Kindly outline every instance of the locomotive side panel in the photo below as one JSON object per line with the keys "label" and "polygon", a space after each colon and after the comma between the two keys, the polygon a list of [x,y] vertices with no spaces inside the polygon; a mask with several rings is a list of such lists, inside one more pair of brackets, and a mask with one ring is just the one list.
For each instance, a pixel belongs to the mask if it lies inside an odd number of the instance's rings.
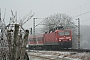
{"label": "locomotive side panel", "polygon": [[51,32],[53,33],[44,34],[44,44],[47,45],[54,45],[56,37],[55,34],[55,32]]}

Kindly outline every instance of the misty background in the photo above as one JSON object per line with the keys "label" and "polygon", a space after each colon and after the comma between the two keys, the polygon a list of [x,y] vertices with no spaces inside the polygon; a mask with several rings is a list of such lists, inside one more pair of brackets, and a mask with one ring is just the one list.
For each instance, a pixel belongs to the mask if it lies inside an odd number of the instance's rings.
{"label": "misty background", "polygon": [[[75,19],[80,18],[80,25],[81,23],[80,28],[81,37],[80,41],[81,45],[80,43],[81,48],[87,48],[85,49],[89,48],[90,50],[90,46],[89,42],[90,44],[90,38],[89,40],[90,34],[90,29],[89,31],[90,27],[90,0],[0,0],[1,16],[3,20],[5,14],[5,21],[6,25],[9,24],[10,18],[12,16],[11,11],[11,9],[14,13],[14,15],[17,10],[17,20],[23,19],[23,17],[27,15],[27,14],[31,12],[34,13],[34,17],[32,18],[36,17],[34,18],[45,18],[51,15],[53,15],[59,13],[65,13],[65,14],[70,16],[75,24],[76,25],[78,25],[78,21]],[[31,29],[29,28],[33,27],[33,19],[30,19],[23,27],[26,29]],[[42,33],[40,32],[39,31],[43,29],[43,27],[44,26],[40,25],[36,27],[36,31],[38,31],[38,33]],[[39,24],[40,22],[44,20],[45,19],[36,19],[35,21],[35,25]],[[77,48],[77,44],[77,39],[73,41],[76,42],[72,45],[76,46],[75,48]],[[5,11],[5,7],[6,9],[6,14]]]}
{"label": "misty background", "polygon": [[90,27],[89,25],[81,25],[81,48],[90,49],[90,29],[89,31]]}

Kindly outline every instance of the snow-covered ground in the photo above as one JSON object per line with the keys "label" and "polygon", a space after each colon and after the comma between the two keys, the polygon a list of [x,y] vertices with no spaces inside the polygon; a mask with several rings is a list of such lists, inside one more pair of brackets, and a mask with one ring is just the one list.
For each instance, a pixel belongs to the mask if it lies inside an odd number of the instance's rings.
{"label": "snow-covered ground", "polygon": [[35,51],[37,50],[29,52],[28,51],[29,57],[31,55],[43,58],[53,59],[56,60],[60,59],[73,60],[90,60],[90,53],[84,53],[86,52],[81,53],[75,52],[67,52],[53,51]]}

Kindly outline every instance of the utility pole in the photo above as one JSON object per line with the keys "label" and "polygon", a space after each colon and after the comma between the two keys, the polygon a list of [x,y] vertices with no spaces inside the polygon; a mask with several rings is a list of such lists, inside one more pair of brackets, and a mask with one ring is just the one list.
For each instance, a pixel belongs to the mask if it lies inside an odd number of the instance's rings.
{"label": "utility pole", "polygon": [[79,18],[75,20],[78,20],[78,49],[80,49],[80,19]]}
{"label": "utility pole", "polygon": [[14,45],[13,52],[14,55],[13,58],[14,56],[13,60],[16,60],[19,56],[20,51],[18,51],[19,49],[19,45],[18,47],[19,42],[18,37],[19,25],[17,24],[15,24],[15,28],[14,35],[14,42],[13,40]]}
{"label": "utility pole", "polygon": [[8,44],[9,50],[9,59],[12,60],[13,57],[12,52],[13,47],[11,43],[11,37],[12,39],[11,34],[11,33],[8,29],[7,33],[8,37],[7,36],[8,42],[9,46]]}
{"label": "utility pole", "polygon": [[[33,18],[33,40],[35,41],[35,45],[36,45],[35,33],[35,19],[36,19],[38,18]],[[36,48],[37,47],[35,47],[35,48]]]}
{"label": "utility pole", "polygon": [[21,51],[21,56],[20,60],[25,60],[24,58],[26,51],[25,53],[26,45],[28,41],[29,30],[25,30],[25,34],[22,42]]}
{"label": "utility pole", "polygon": [[33,36],[35,36],[35,19],[37,18],[33,18]]}

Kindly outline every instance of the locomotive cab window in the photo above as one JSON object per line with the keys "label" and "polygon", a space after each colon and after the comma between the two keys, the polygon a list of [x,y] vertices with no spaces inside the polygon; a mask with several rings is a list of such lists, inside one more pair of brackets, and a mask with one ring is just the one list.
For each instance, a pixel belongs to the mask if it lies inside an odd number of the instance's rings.
{"label": "locomotive cab window", "polygon": [[65,35],[70,35],[70,31],[65,31]]}
{"label": "locomotive cab window", "polygon": [[60,32],[57,33],[61,36],[64,36],[64,31],[62,31]]}

